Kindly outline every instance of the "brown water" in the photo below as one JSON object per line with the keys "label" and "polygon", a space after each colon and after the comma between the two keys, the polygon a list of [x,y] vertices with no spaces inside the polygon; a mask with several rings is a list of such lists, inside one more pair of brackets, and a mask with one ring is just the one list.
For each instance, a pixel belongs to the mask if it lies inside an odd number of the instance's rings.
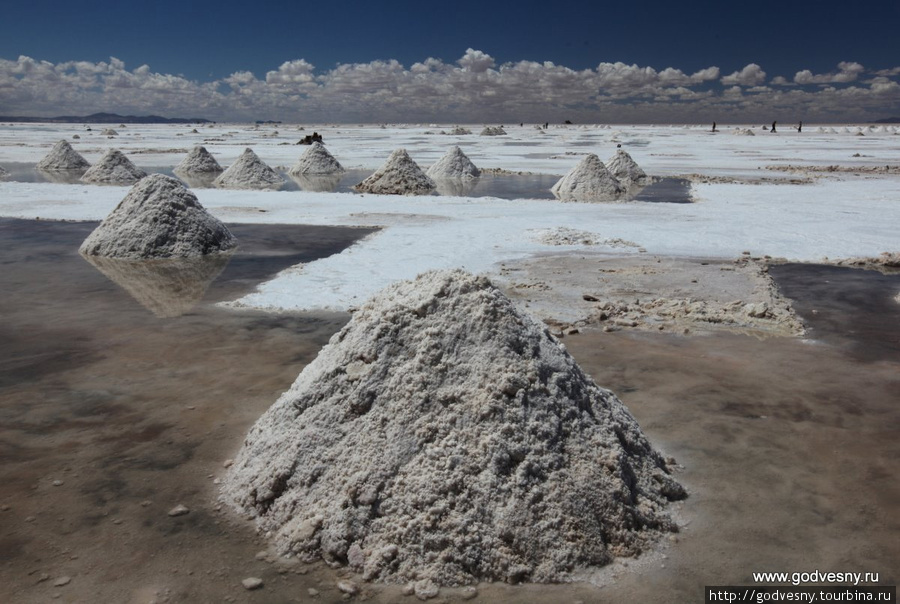
{"label": "brown water", "polygon": [[[209,303],[242,292],[287,262],[335,253],[362,233],[354,228],[233,226],[243,246],[195,307],[179,317],[159,318],[74,252],[92,224],[1,220],[0,231],[0,602],[336,602],[342,599],[334,584],[344,571],[256,558],[265,545],[250,525],[217,510],[215,480],[253,422],[286,389],[347,316],[303,313],[278,315],[217,309]],[[569,335],[564,343],[587,372],[625,401],[653,443],[684,466],[677,477],[691,492],[678,514],[685,528],[658,556],[608,569],[604,588],[586,582],[560,586],[479,585],[480,602],[701,602],[703,585],[749,584],[752,571],[880,571],[882,584],[896,584],[900,574],[900,438],[900,354],[882,351],[877,358],[860,357],[844,344],[841,325],[817,321],[828,313],[809,315],[817,340],[757,339],[736,335],[696,337],[621,332]],[[357,599],[391,603],[403,599],[396,586],[367,586]],[[264,579],[264,588],[248,593],[239,582],[250,575]],[[166,513],[179,502],[191,508],[188,515],[170,518]],[[444,589],[441,598],[458,601],[460,591]],[[798,282],[799,277],[778,275],[781,285]],[[836,276],[831,288],[841,291],[844,278]],[[65,586],[53,586],[64,575],[72,580]]]}

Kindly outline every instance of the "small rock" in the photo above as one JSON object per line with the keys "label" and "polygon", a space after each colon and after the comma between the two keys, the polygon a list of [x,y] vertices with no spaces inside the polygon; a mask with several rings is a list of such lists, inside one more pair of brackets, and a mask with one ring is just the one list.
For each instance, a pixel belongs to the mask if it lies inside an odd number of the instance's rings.
{"label": "small rock", "polygon": [[478,590],[473,586],[469,586],[463,589],[460,595],[463,600],[467,600],[474,599],[478,594]]}
{"label": "small rock", "polygon": [[53,585],[57,587],[65,586],[71,582],[71,577],[67,576],[63,576],[58,578],[54,581]]}
{"label": "small rock", "polygon": [[233,464],[233,459],[228,459],[223,462],[223,467],[228,468],[232,466]]}
{"label": "small rock", "polygon": [[60,480],[54,480],[52,483],[53,486],[62,486],[64,483],[64,481]]}
{"label": "small rock", "polygon": [[147,507],[151,505],[152,503],[152,502],[148,500],[143,500],[140,505],[143,507]]}
{"label": "small rock", "polygon": [[263,585],[263,580],[259,578],[255,577],[248,577],[241,581],[244,588],[248,590],[253,590],[261,588]]}
{"label": "small rock", "polygon": [[582,299],[583,297],[583,300],[591,302],[595,302],[599,301],[598,298],[588,294],[583,294]]}
{"label": "small rock", "polygon": [[409,596],[414,594],[415,590],[415,584],[413,583],[408,583],[402,588],[401,593],[405,596]]}
{"label": "small rock", "polygon": [[354,582],[346,580],[342,580],[337,583],[337,588],[342,592],[346,594],[353,595],[358,594],[359,590],[358,586]]}
{"label": "small rock", "polygon": [[423,601],[436,597],[439,593],[439,587],[434,582],[429,579],[424,579],[414,583],[414,592],[417,598]]}
{"label": "small rock", "polygon": [[190,512],[189,508],[182,504],[178,504],[177,506],[171,509],[167,514],[171,517],[175,517],[185,515]]}
{"label": "small rock", "polygon": [[313,588],[308,588],[307,592],[309,596],[313,597],[317,597],[320,593],[317,589]]}

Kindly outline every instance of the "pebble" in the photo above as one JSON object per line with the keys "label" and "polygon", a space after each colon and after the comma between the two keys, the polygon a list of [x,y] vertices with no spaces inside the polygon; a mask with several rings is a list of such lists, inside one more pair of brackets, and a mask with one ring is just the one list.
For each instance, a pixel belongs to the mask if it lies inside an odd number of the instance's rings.
{"label": "pebble", "polygon": [[439,587],[432,581],[428,579],[424,579],[414,583],[414,592],[417,598],[423,601],[436,597],[439,593]]}
{"label": "pebble", "polygon": [[337,588],[342,592],[346,594],[354,595],[358,593],[359,589],[357,585],[353,581],[344,580],[337,583]]}
{"label": "pebble", "polygon": [[313,588],[308,588],[307,592],[309,596],[313,597],[317,597],[320,593],[317,589]]}
{"label": "pebble", "polygon": [[151,505],[152,503],[152,502],[148,500],[143,500],[140,505],[143,507],[147,507]]}
{"label": "pebble", "polygon": [[228,468],[234,464],[233,459],[228,459],[223,462],[223,467]]}
{"label": "pebble", "polygon": [[171,517],[175,517],[185,515],[191,511],[187,507],[182,504],[178,504],[177,506],[171,509],[167,514]]}
{"label": "pebble", "polygon": [[71,577],[67,576],[63,576],[56,579],[53,584],[55,587],[59,587],[64,586],[70,583],[71,581]]}
{"label": "pebble", "polygon": [[242,584],[245,589],[250,590],[254,590],[263,587],[263,580],[259,578],[255,577],[249,577],[242,580]]}
{"label": "pebble", "polygon": [[462,600],[467,600],[474,599],[478,594],[478,590],[473,586],[469,586],[463,589],[461,595]]}
{"label": "pebble", "polygon": [[54,480],[52,483],[53,486],[62,486],[64,483],[64,481],[60,480]]}

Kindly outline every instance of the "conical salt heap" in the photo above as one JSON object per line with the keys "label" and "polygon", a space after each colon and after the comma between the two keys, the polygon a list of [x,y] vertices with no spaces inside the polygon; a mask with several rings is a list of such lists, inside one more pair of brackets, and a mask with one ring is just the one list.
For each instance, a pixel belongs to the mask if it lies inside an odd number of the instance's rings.
{"label": "conical salt heap", "polygon": [[651,546],[661,533],[678,529],[665,510],[667,502],[686,496],[625,406],[611,392],[596,386],[544,326],[521,312],[485,278],[454,270],[430,272],[390,286],[363,305],[250,431],[223,483],[222,499],[256,520],[260,531],[271,536],[279,552],[349,565],[366,579],[394,582],[417,580],[452,586],[486,580],[553,582],[567,580],[575,568],[608,564],[614,556],[635,556]]}
{"label": "conical salt heap", "polygon": [[326,175],[339,174],[345,171],[343,167],[326,148],[321,142],[315,141],[309,147],[300,157],[297,162],[289,171],[289,175]]}
{"label": "conical salt heap", "polygon": [[284,183],[283,178],[256,155],[250,148],[246,148],[240,157],[214,181],[214,185],[222,188],[245,189],[270,188],[280,188]]}
{"label": "conical salt heap", "polygon": [[176,179],[160,174],[154,174],[138,182],[118,205],[85,240],[79,250],[82,255],[129,259],[168,258],[188,258],[228,251],[236,246],[236,241],[225,225],[206,211],[192,192]]}
{"label": "conical salt heap", "polygon": [[213,155],[202,146],[197,145],[189,153],[174,169],[175,172],[189,175],[196,174],[222,173],[223,169]]}
{"label": "conical salt heap", "polygon": [[436,185],[409,156],[405,149],[400,148],[394,151],[385,164],[374,173],[353,188],[358,191],[379,194],[412,195],[428,194],[435,189]]}
{"label": "conical salt heap", "polygon": [[81,178],[82,182],[121,185],[130,185],[147,176],[146,172],[136,166],[120,151],[116,149],[110,149],[102,156],[98,162],[88,169]]}
{"label": "conical salt heap", "polygon": [[614,200],[625,193],[625,189],[619,181],[610,172],[596,154],[589,154],[576,166],[565,175],[551,188],[551,192],[562,201],[576,201],[585,202]]}
{"label": "conical salt heap", "polygon": [[449,150],[434,164],[426,171],[426,175],[433,179],[470,179],[480,177],[480,171],[462,151],[458,146],[454,146]]}
{"label": "conical salt heap", "polygon": [[650,179],[627,152],[620,148],[613,157],[606,162],[606,166],[610,173],[625,186],[649,184]]}
{"label": "conical salt heap", "polygon": [[9,176],[9,172],[5,169],[2,167],[0,167],[0,180],[7,178]]}
{"label": "conical salt heap", "polygon": [[66,140],[61,140],[55,144],[51,150],[41,161],[37,163],[36,168],[45,171],[79,171],[83,172],[90,167],[89,162],[82,157]]}

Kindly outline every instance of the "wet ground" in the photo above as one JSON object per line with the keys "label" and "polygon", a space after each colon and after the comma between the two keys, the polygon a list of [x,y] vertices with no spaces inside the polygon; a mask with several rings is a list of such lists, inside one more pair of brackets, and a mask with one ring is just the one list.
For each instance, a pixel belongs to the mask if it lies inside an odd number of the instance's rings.
{"label": "wet ground", "polygon": [[[125,288],[111,281],[77,254],[77,247],[95,224],[0,220],[0,569],[0,602],[338,602],[343,598],[335,585],[343,572],[257,555],[266,547],[248,524],[218,510],[215,481],[250,427],[348,318],[340,314],[270,314],[219,309],[211,303],[238,295],[283,266],[337,252],[368,231],[346,228],[230,225],[243,246],[200,297],[179,316],[160,317]],[[478,585],[480,602],[699,602],[704,585],[750,584],[753,571],[879,571],[881,585],[900,580],[900,438],[900,350],[895,344],[897,308],[881,303],[900,292],[896,277],[849,269],[819,273],[819,267],[785,267],[772,273],[811,327],[809,339],[755,338],[727,333],[699,337],[629,332],[588,332],[564,338],[567,348],[596,382],[613,390],[628,405],[653,443],[683,466],[677,477],[691,493],[678,512],[684,530],[655,557],[610,567],[587,582],[561,586]],[[393,602],[404,599],[396,586],[365,587],[358,600]],[[239,583],[250,575],[264,579],[263,588],[249,593]],[[440,599],[460,601],[461,591],[444,589]],[[182,503],[190,513],[172,518],[167,512]],[[894,324],[879,330],[878,316]]]}

